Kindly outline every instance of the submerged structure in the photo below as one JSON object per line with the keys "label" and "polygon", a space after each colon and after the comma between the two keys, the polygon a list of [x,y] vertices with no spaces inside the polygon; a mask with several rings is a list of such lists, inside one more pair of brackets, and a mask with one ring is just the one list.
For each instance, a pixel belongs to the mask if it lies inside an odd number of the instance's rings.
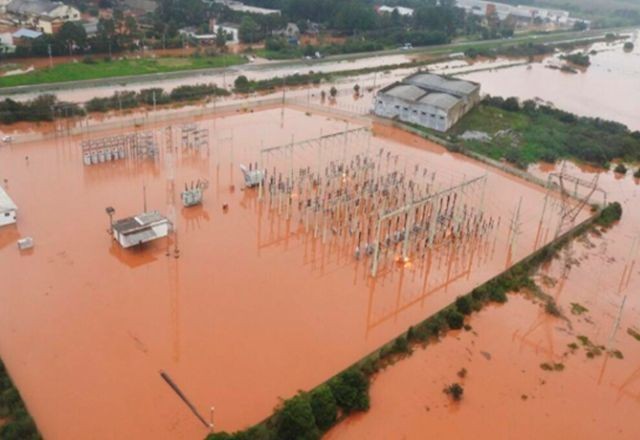
{"label": "submerged structure", "polygon": [[151,211],[140,214],[136,216],[126,218],[119,220],[112,224],[113,237],[124,248],[128,248],[158,239],[166,236],[172,231],[172,224],[168,219],[156,211]]}
{"label": "submerged structure", "polygon": [[202,203],[204,191],[209,187],[209,182],[206,180],[198,180],[195,184],[192,182],[190,187],[185,184],[185,190],[181,194],[181,198],[184,206],[189,207],[198,205]]}
{"label": "submerged structure", "polygon": [[3,226],[16,223],[17,219],[17,206],[2,187],[0,187],[0,227]]}
{"label": "submerged structure", "polygon": [[480,85],[473,82],[448,78],[433,74],[419,72],[389,86],[380,90],[376,97],[374,108],[374,113],[382,117],[396,119],[444,132],[454,125],[480,101]]}

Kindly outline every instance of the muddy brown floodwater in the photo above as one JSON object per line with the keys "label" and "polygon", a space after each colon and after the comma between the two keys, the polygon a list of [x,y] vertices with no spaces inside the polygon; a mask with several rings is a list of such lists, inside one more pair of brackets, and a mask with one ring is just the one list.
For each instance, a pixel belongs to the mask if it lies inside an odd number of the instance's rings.
{"label": "muddy brown floodwater", "polygon": [[[119,161],[84,167],[79,142],[95,134],[0,147],[0,178],[19,207],[18,225],[0,228],[0,353],[45,438],[54,440],[76,438],[200,438],[208,432],[160,377],[159,370],[165,370],[206,418],[214,405],[217,429],[236,430],[257,422],[269,415],[279,400],[323,381],[502,270],[553,237],[555,223],[551,204],[542,222],[545,193],[540,188],[451,153],[420,138],[385,127],[374,127],[371,149],[384,148],[406,164],[420,163],[435,172],[434,183],[440,188],[486,173],[485,214],[501,221],[495,232],[464,246],[444,245],[428,253],[428,264],[423,260],[397,265],[392,254],[376,279],[370,279],[368,259],[355,260],[352,249],[330,239],[326,244],[258,204],[256,190],[244,190],[238,164],[258,160],[259,147],[279,145],[345,130],[345,121],[287,108],[198,120],[211,131],[209,151],[181,153],[175,161],[176,187],[203,177],[212,182],[201,208],[177,209],[179,258],[173,258],[174,238],[131,250],[122,250],[109,238],[106,206],[114,206],[117,219],[142,212],[144,185],[149,208],[167,212],[167,174],[171,172],[164,148],[157,162]],[[295,154],[296,165],[311,164],[316,153],[308,147]],[[33,236],[35,249],[20,254],[16,239]],[[334,158],[346,153],[346,147],[338,141],[322,151]],[[524,199],[514,241],[510,232],[519,199]],[[157,127],[156,138],[163,139],[165,127]],[[401,382],[416,387],[408,375]],[[374,393],[374,412],[380,403]]]}
{"label": "muddy brown floodwater", "polygon": [[636,30],[628,41],[636,43],[633,51],[623,51],[623,42],[609,44],[599,43],[588,49],[598,52],[591,55],[591,66],[576,74],[567,73],[545,67],[550,62],[557,64],[562,63],[558,55],[538,63],[504,69],[479,72],[463,75],[463,78],[481,83],[483,93],[505,97],[515,96],[521,99],[539,99],[550,102],[561,109],[584,116],[598,117],[623,123],[633,130],[640,130],[640,80],[640,33]]}
{"label": "muddy brown floodwater", "polygon": [[[635,179],[568,164],[567,172],[589,180],[601,172],[599,184],[609,192],[609,200],[619,200],[624,206],[623,220],[603,235],[590,235],[573,243],[569,249],[540,271],[537,280],[546,292],[553,296],[569,321],[548,315],[542,305],[512,294],[507,304],[488,308],[470,319],[472,331],[451,334],[438,343],[416,351],[411,358],[403,360],[377,376],[372,386],[371,410],[365,414],[354,416],[327,434],[328,439],[446,438],[451,439],[482,438],[505,439],[573,438],[588,439],[618,438],[630,440],[640,438],[640,425],[636,421],[640,406],[640,342],[629,334],[629,329],[640,331],[640,271],[638,245],[640,241],[640,182]],[[592,344],[620,351],[624,359],[605,354],[590,357],[577,336],[586,336]],[[458,404],[452,404],[442,391],[445,386],[458,381],[464,386],[464,399]],[[560,167],[533,167],[532,173],[544,176]],[[539,366],[544,363],[564,365],[564,370],[549,372]],[[463,380],[457,374],[463,367],[468,371]],[[568,345],[576,342],[579,348],[572,350]],[[624,297],[626,302],[620,314]]]}

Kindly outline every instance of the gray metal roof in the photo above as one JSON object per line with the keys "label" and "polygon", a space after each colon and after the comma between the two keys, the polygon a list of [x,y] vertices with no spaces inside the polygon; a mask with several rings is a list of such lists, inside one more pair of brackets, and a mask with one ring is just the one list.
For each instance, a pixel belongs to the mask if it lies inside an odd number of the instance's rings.
{"label": "gray metal roof", "polygon": [[0,212],[4,212],[13,210],[17,210],[17,206],[1,186],[0,188]]}
{"label": "gray metal roof", "polygon": [[23,28],[20,29],[11,35],[14,38],[27,38],[34,39],[40,37],[42,34],[42,32],[34,31],[29,29]]}
{"label": "gray metal roof", "polygon": [[461,99],[448,94],[440,93],[430,93],[425,96],[418,101],[421,103],[428,104],[441,109],[448,110],[452,108],[460,102],[461,102]]}
{"label": "gray metal roof", "polygon": [[124,235],[132,234],[150,227],[155,223],[168,220],[156,211],[153,211],[145,213],[139,215],[118,220],[113,225],[113,229]]}
{"label": "gray metal roof", "polygon": [[55,9],[57,7],[61,5],[61,3],[54,3],[48,0],[12,0],[6,7],[6,11],[14,14],[27,15],[44,15]]}
{"label": "gray metal roof", "polygon": [[479,86],[471,82],[460,80],[451,80],[437,75],[426,73],[418,73],[407,78],[405,81],[411,84],[427,89],[434,89],[438,91],[460,95],[467,95],[476,90]]}
{"label": "gray metal roof", "polygon": [[405,84],[400,84],[398,85],[387,89],[384,93],[390,96],[392,96],[408,101],[417,101],[427,93],[420,88],[413,85]]}

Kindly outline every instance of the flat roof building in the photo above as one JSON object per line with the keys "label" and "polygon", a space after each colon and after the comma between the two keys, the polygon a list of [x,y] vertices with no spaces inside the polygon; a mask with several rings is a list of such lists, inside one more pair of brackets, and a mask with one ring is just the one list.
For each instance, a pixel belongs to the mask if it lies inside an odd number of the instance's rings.
{"label": "flat roof building", "polygon": [[450,128],[480,101],[480,85],[469,81],[453,79],[432,74],[419,72],[406,78],[401,82],[397,82],[379,91],[374,104],[374,113],[379,116],[416,124],[444,132]]}
{"label": "flat roof building", "polygon": [[17,219],[17,206],[2,187],[0,187],[0,226],[3,226],[16,223]]}
{"label": "flat roof building", "polygon": [[116,221],[112,224],[113,236],[123,248],[128,248],[161,238],[168,236],[172,229],[172,224],[168,219],[156,211],[151,211]]}

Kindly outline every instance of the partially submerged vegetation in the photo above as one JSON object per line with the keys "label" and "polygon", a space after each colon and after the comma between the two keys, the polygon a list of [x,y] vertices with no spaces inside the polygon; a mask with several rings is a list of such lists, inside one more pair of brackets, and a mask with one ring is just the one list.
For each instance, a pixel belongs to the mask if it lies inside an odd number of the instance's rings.
{"label": "partially submerged vegetation", "polygon": [[576,52],[578,53],[574,53],[566,55],[561,55],[561,59],[565,60],[575,65],[583,67],[587,67],[591,64],[589,55],[581,52]]}
{"label": "partially submerged vegetation", "polygon": [[[488,304],[508,302],[508,292],[534,291],[537,287],[531,277],[542,264],[554,258],[558,252],[572,240],[590,230],[594,225],[611,226],[617,216],[619,204],[615,203],[603,209],[591,219],[579,225],[553,242],[543,247],[501,274],[463,296],[459,297],[451,304],[408,330],[352,366],[308,393],[303,392],[283,402],[267,420],[247,430],[231,434],[224,432],[209,435],[206,440],[234,440],[257,439],[264,440],[287,439],[318,439],[321,433],[354,412],[366,411],[369,407],[369,385],[372,377],[382,369],[394,363],[400,358],[411,355],[415,346],[426,347],[430,342],[437,341],[451,331],[463,329],[465,317],[481,310]],[[462,398],[464,390],[459,384],[453,383],[443,390],[455,400]],[[552,364],[549,369],[562,372],[564,364]],[[464,378],[467,373],[464,369],[458,372],[458,377]]]}
{"label": "partially submerged vegetation", "polygon": [[[450,137],[455,144],[497,160],[504,160],[523,168],[530,164],[542,161],[552,163],[561,158],[570,158],[605,167],[614,159],[622,159],[632,161],[640,160],[640,131],[631,131],[623,124],[597,118],[583,117],[529,100],[521,102],[516,98],[487,97],[484,101],[470,112],[451,130]],[[477,139],[464,139],[460,136],[467,131],[487,133],[492,138],[488,141]]]}
{"label": "partially submerged vegetation", "polygon": [[74,103],[59,101],[55,95],[43,94],[32,100],[22,101],[17,101],[7,98],[0,102],[0,123],[10,124],[22,121],[36,122],[41,121],[52,121],[56,119],[82,116],[89,112],[106,112],[112,110],[124,110],[147,106],[164,105],[174,103],[192,102],[215,96],[227,96],[231,93],[212,84],[198,84],[175,87],[169,94],[160,88],[143,89],[139,92],[129,91],[116,91],[112,96],[103,98],[93,98],[82,105]]}
{"label": "partially submerged vegetation", "polygon": [[2,361],[0,359],[0,438],[4,440],[39,440],[41,437],[33,420],[29,414],[21,397],[19,392],[12,382]]}
{"label": "partially submerged vegetation", "polygon": [[631,336],[638,341],[640,341],[640,332],[639,332],[634,329],[630,327],[630,328],[627,329],[627,333]]}

